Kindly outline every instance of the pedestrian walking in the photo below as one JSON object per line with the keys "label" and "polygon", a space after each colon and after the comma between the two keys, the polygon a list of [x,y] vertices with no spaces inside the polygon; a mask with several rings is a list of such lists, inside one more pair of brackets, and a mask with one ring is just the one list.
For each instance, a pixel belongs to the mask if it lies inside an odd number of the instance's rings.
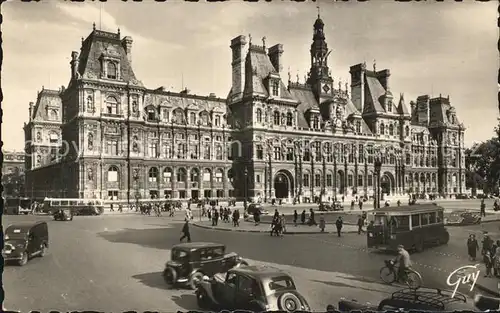
{"label": "pedestrian walking", "polygon": [[500,241],[497,241],[496,246],[495,253],[492,258],[493,275],[496,277],[499,277],[500,275]]}
{"label": "pedestrian walking", "polygon": [[480,213],[481,217],[485,217],[486,215],[485,209],[486,207],[484,200],[484,199],[481,200],[480,209]]}
{"label": "pedestrian walking", "polygon": [[491,250],[494,243],[492,239],[489,237],[488,232],[484,232],[484,236],[482,242],[482,252],[483,256],[486,252],[486,251],[490,251],[491,254]]}
{"label": "pedestrian walking", "polygon": [[123,211],[123,205],[120,203],[118,206],[118,210],[121,214]]}
{"label": "pedestrian walking", "polygon": [[253,215],[255,224],[255,226],[258,226],[260,223],[260,210],[256,209]]}
{"label": "pedestrian walking", "polygon": [[240,216],[238,208],[237,210],[236,208],[233,212],[233,227],[239,227],[239,222]]}
{"label": "pedestrian walking", "polygon": [[467,245],[469,258],[471,261],[475,261],[477,251],[479,251],[479,246],[474,234],[470,234],[469,238],[467,242]]}
{"label": "pedestrian walking", "polygon": [[286,233],[286,219],[285,214],[282,214],[280,219],[281,229],[281,234],[284,235],[282,234]]}
{"label": "pedestrian walking", "polygon": [[306,220],[306,210],[303,210],[302,214],[301,212],[301,224],[304,225]]}
{"label": "pedestrian walking", "polygon": [[341,237],[341,232],[343,225],[343,221],[341,216],[339,216],[336,222],[336,225],[338,237]]}
{"label": "pedestrian walking", "polygon": [[183,239],[187,238],[187,242],[191,242],[191,240],[189,228],[189,221],[190,220],[186,219],[183,227],[181,233],[184,234],[180,237],[180,241],[181,243]]}
{"label": "pedestrian walking", "polygon": [[294,216],[293,218],[294,226],[297,226],[298,216],[297,210],[294,210]]}
{"label": "pedestrian walking", "polygon": [[361,198],[359,201],[358,207],[359,205],[359,210],[362,211],[363,207],[363,201]]}
{"label": "pedestrian walking", "polygon": [[492,261],[490,253],[490,251],[486,251],[483,257],[483,260],[485,264],[486,269],[486,273],[485,273],[484,277],[492,277],[491,273],[492,265]]}
{"label": "pedestrian walking", "polygon": [[326,226],[325,217],[324,219],[324,214],[322,213],[320,214],[319,223],[319,227],[321,232],[324,232]]}
{"label": "pedestrian walking", "polygon": [[355,204],[355,200],[352,200],[351,203],[351,210],[354,210]]}
{"label": "pedestrian walking", "polygon": [[110,206],[110,211],[113,212],[114,212],[113,203],[111,203]]}
{"label": "pedestrian walking", "polygon": [[358,227],[358,234],[361,234],[363,232],[362,228],[364,224],[364,220],[361,215],[359,216],[358,217],[357,225]]}

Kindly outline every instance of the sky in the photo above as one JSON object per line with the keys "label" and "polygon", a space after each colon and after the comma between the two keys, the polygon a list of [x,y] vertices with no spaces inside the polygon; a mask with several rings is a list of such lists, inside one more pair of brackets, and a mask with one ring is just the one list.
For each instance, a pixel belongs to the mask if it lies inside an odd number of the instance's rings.
{"label": "sky", "polygon": [[98,29],[115,32],[120,28],[121,35],[133,37],[132,64],[137,78],[149,88],[164,86],[167,90],[179,91],[186,86],[193,94],[206,95],[212,92],[223,99],[229,93],[231,79],[231,59],[230,40],[238,36],[251,34],[253,43],[262,45],[261,38],[265,36],[267,47],[280,43],[284,46],[282,79],[286,81],[289,70],[294,82],[298,74],[301,83],[310,67],[310,49],[313,25],[318,13],[318,3],[325,26],[326,41],[332,52],[328,60],[335,81],[342,80],[342,86],[350,78],[349,67],[365,61],[370,70],[375,59],[377,70],[391,69],[390,88],[396,97],[403,93],[407,105],[419,95],[450,96],[451,103],[456,107],[458,118],[467,128],[465,139],[466,146],[491,138],[499,116],[497,94],[498,53],[497,2],[493,1],[485,3],[473,2],[458,3],[450,1],[444,3],[430,2],[399,3],[382,0],[365,3],[324,1],[298,3],[285,1],[250,3],[235,0],[221,3],[191,3],[173,0],[163,3],[145,0],[141,3],[115,1],[74,3],[55,0],[47,0],[36,3],[25,3],[10,1],[2,5],[3,22],[2,26],[4,55],[1,79],[4,98],[2,132],[3,150],[22,150],[24,146],[23,124],[28,121],[29,101],[36,101],[37,92],[43,88],[58,89],[70,81],[70,52],[80,50],[81,38],[90,35],[94,21]]}

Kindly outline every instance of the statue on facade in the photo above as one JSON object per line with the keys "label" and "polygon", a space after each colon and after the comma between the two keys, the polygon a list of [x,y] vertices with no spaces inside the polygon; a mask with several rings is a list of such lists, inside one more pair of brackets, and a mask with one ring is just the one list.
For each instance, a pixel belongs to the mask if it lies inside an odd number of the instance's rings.
{"label": "statue on facade", "polygon": [[39,155],[37,155],[36,160],[37,164],[39,165],[41,162],[41,156]]}
{"label": "statue on facade", "polygon": [[41,132],[37,132],[36,136],[36,140],[37,142],[41,142],[42,141]]}
{"label": "statue on facade", "polygon": [[88,148],[89,150],[93,150],[93,135],[94,134],[90,133],[88,135]]}
{"label": "statue on facade", "polygon": [[87,98],[87,111],[91,113],[93,113],[94,109],[93,111],[94,104],[93,99],[91,95],[90,94]]}
{"label": "statue on facade", "polygon": [[133,171],[133,175],[132,176],[134,180],[138,180],[139,176],[139,171],[138,169],[134,169]]}
{"label": "statue on facade", "polygon": [[93,181],[93,171],[90,167],[88,170],[88,179],[89,181]]}

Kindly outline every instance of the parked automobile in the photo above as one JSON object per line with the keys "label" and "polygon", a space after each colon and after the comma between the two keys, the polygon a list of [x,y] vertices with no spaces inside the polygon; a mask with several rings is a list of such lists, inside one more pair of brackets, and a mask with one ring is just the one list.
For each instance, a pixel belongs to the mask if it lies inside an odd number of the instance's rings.
{"label": "parked automobile", "polygon": [[60,209],[62,210],[58,210],[53,213],[54,220],[59,221],[72,221],[73,219],[73,214],[71,210],[69,209]]}
{"label": "parked automobile", "polygon": [[251,203],[247,208],[247,212],[249,215],[253,215],[258,209],[261,215],[266,215],[270,213],[268,211],[264,209],[262,205],[257,203]]}
{"label": "parked automobile", "polygon": [[227,309],[232,310],[249,310],[254,312],[273,311],[289,312],[306,311],[310,311],[310,308],[306,300],[297,290],[294,282],[291,276],[277,269],[258,266],[245,266],[232,269],[224,274],[217,274],[212,278],[205,277],[198,285],[196,291],[196,295],[198,306],[202,309],[207,309],[218,311]]}
{"label": "parked automobile", "polygon": [[448,216],[447,221],[447,225],[471,225],[480,224],[481,222],[481,217],[478,213],[465,210],[460,210],[458,211],[454,211]]}
{"label": "parked automobile", "polygon": [[203,276],[212,277],[215,273],[227,272],[230,268],[249,264],[233,252],[225,254],[225,245],[216,243],[200,242],[194,243],[186,243],[175,245],[171,251],[171,259],[166,264],[163,273],[163,277],[166,283],[171,287],[178,285],[186,285],[192,289],[195,289],[198,282],[202,280]]}
{"label": "parked automobile", "polygon": [[7,227],[4,234],[4,247],[2,254],[5,261],[16,261],[21,266],[25,266],[29,259],[35,256],[44,257],[49,246],[48,226],[46,222],[42,221],[38,221],[36,222],[27,222],[12,224]]}
{"label": "parked automobile", "polygon": [[338,311],[342,312],[357,311],[398,311],[402,310],[406,311],[410,310],[429,311],[457,311],[461,310],[474,312],[475,308],[474,303],[467,301],[467,297],[463,294],[458,292],[453,297],[453,291],[443,290],[432,288],[423,288],[413,289],[407,288],[395,292],[390,296],[380,301],[379,305],[374,305],[369,303],[363,304],[354,299],[350,300],[341,299],[338,303]]}

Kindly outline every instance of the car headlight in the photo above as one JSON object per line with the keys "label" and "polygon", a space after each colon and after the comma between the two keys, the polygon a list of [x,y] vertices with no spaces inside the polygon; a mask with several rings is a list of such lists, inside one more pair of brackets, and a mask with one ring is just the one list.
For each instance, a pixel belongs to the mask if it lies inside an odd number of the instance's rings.
{"label": "car headlight", "polygon": [[396,236],[395,235],[390,235],[390,239],[394,239],[392,240],[396,239]]}
{"label": "car headlight", "polygon": [[9,240],[9,236],[7,234],[4,238],[5,240]]}

